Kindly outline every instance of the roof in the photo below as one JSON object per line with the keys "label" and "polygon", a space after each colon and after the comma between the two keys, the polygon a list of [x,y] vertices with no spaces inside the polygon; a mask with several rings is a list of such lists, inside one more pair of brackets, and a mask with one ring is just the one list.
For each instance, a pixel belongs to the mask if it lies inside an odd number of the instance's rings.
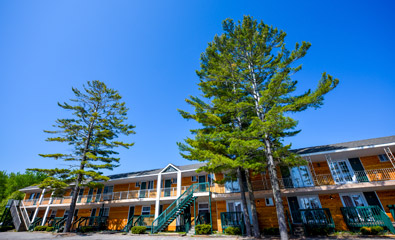
{"label": "roof", "polygon": [[392,136],[384,137],[368,139],[364,140],[353,141],[341,143],[331,144],[318,146],[303,148],[292,150],[294,152],[298,154],[307,154],[323,152],[338,150],[342,149],[355,148],[367,146],[380,145],[382,144],[395,143],[395,135]]}

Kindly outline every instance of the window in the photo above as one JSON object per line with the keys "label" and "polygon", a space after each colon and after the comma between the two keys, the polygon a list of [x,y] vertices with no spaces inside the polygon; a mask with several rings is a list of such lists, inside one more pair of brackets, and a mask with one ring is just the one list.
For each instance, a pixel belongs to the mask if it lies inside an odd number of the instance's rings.
{"label": "window", "polygon": [[143,206],[142,209],[141,215],[150,215],[150,206]]}
{"label": "window", "polygon": [[345,207],[355,207],[364,206],[368,206],[364,197],[362,193],[346,193],[344,194],[340,194],[342,202]]}
{"label": "window", "polygon": [[225,182],[225,192],[228,193],[233,193],[240,192],[240,186],[238,180],[234,180],[230,179]]}
{"label": "window", "polygon": [[273,198],[265,198],[266,206],[274,206]]}
{"label": "window", "polygon": [[192,176],[191,179],[192,182],[197,182],[197,176]]}
{"label": "window", "polygon": [[108,217],[109,215],[109,208],[100,208],[99,212],[99,216],[103,216]]}
{"label": "window", "polygon": [[105,186],[103,190],[103,199],[104,201],[111,200],[113,192],[113,186]]}
{"label": "window", "polygon": [[385,154],[380,154],[382,155],[378,155],[380,162],[385,162],[389,161],[388,156]]}
{"label": "window", "polygon": [[135,185],[135,187],[140,187],[140,182],[136,182]]}
{"label": "window", "polygon": [[209,205],[206,201],[205,203],[199,203],[198,206],[198,213],[200,214],[205,213],[209,213]]}
{"label": "window", "polygon": [[153,189],[154,187],[154,181],[148,181],[148,189]]}
{"label": "window", "polygon": [[35,195],[35,193],[32,193],[29,198],[30,199],[34,199]]}
{"label": "window", "polygon": [[353,171],[350,165],[348,160],[337,160],[339,161],[335,161],[329,162],[329,166],[333,177],[336,184],[343,184],[352,182],[356,182],[356,179]]}
{"label": "window", "polygon": [[299,202],[301,210],[302,209],[314,209],[321,208],[321,205],[318,196],[301,196],[303,197],[298,197]]}
{"label": "window", "polygon": [[298,166],[290,168],[291,177],[292,179],[293,187],[297,188],[302,187],[312,186],[314,185],[311,177],[310,174],[309,170],[307,166]]}
{"label": "window", "polygon": [[177,178],[173,178],[172,180],[172,184],[177,184]]}
{"label": "window", "polygon": [[242,206],[241,201],[227,201],[227,212],[242,212]]}

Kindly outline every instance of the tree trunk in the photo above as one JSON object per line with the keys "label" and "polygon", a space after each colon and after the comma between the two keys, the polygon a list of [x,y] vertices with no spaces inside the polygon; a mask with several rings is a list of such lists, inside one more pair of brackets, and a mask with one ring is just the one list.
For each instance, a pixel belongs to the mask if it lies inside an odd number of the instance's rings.
{"label": "tree trunk", "polygon": [[237,176],[240,188],[240,192],[242,201],[243,212],[244,220],[246,227],[246,232],[247,236],[252,236],[251,231],[251,225],[249,216],[248,211],[247,203],[245,194],[245,190],[242,177],[241,168],[239,168],[241,167],[237,168]]}
{"label": "tree trunk", "polygon": [[81,174],[80,174],[76,181],[76,184],[74,188],[74,192],[70,206],[69,211],[69,213],[64,230],[65,233],[70,231],[73,217],[74,217],[75,208],[79,193],[80,187],[79,189],[79,184],[80,180],[78,179],[82,178]]}
{"label": "tree trunk", "polygon": [[285,215],[284,212],[283,202],[281,197],[281,193],[279,185],[278,180],[276,169],[276,165],[275,165],[272,153],[271,144],[266,134],[264,141],[265,141],[266,150],[265,153],[267,158],[269,175],[270,177],[273,193],[275,203],[276,207],[276,211],[278,220],[280,235],[281,240],[288,240],[288,235]]}
{"label": "tree trunk", "polygon": [[253,190],[250,178],[249,170],[247,169],[246,168],[245,172],[248,190],[249,195],[249,199],[251,208],[252,218],[254,233],[254,237],[256,238],[260,238],[261,236],[259,226],[259,224],[257,212]]}

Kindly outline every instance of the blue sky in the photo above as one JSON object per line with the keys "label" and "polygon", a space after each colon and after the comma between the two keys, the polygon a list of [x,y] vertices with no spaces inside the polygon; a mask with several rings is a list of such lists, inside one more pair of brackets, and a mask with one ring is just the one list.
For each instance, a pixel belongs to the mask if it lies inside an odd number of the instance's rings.
{"label": "blue sky", "polygon": [[295,115],[302,132],[297,136],[285,141],[293,143],[294,148],[393,135],[395,131],[394,84],[395,1],[193,1],[0,1],[0,78],[2,89],[0,96],[1,117],[0,122],[0,170],[19,171],[33,167],[62,167],[63,162],[39,158],[38,153],[64,152],[71,149],[66,145],[45,142],[47,136],[42,130],[50,129],[55,120],[66,115],[56,104],[72,97],[71,87],[80,87],[88,80],[101,80],[111,87],[119,90],[129,108],[130,122],[135,125],[137,134],[129,138],[136,143],[130,150],[120,150],[121,166],[112,172],[117,173],[164,167],[167,163],[188,164],[180,155],[176,143],[189,135],[189,129],[196,127],[196,123],[184,120],[177,112],[177,108],[191,110],[183,100],[190,95],[199,95],[197,88],[198,79],[195,72],[199,67],[199,57],[215,34],[221,34],[221,21],[227,18],[241,19],[244,14],[284,30],[288,35],[286,42],[291,49],[297,41],[308,41],[312,43],[310,51],[302,61],[304,69],[294,77],[299,80],[301,89],[314,88],[324,71],[340,79],[340,85],[326,97],[324,106],[317,110],[309,110]]}

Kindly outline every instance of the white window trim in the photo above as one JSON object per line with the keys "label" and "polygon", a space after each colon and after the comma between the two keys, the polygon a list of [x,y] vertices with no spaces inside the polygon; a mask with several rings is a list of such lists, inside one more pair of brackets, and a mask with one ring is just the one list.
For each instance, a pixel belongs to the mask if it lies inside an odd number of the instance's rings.
{"label": "white window trim", "polygon": [[[379,161],[382,162],[389,162],[390,161],[387,155],[385,154],[382,154],[378,155]],[[381,160],[383,159],[379,156],[384,156],[384,158],[387,160],[383,161]]]}
{"label": "white window trim", "polygon": [[[328,163],[329,169],[331,173],[331,175],[336,185],[351,183],[356,183],[358,182],[356,178],[356,176],[353,169],[352,168],[350,163],[348,159],[339,159],[337,160],[332,160],[331,162],[333,163],[343,161],[345,162],[349,170],[352,177],[352,181],[337,182],[335,181],[336,177],[334,176],[334,172],[332,172],[331,167],[329,161]],[[342,178],[344,179],[343,175]]]}
{"label": "white window trim", "polygon": [[135,187],[139,187],[138,188],[140,187],[140,182],[135,182]]}
{"label": "white window trim", "polygon": [[[198,212],[201,210],[208,210],[209,212],[210,207],[208,202],[199,202],[198,205]],[[203,204],[207,204],[207,208],[201,208],[200,205]]]}
{"label": "white window trim", "polygon": [[[310,167],[307,165],[301,165],[299,166],[289,167],[290,176],[292,180],[292,182],[296,182],[296,175],[295,177],[292,173],[292,168],[297,167],[299,172],[299,175],[301,175],[300,171],[300,167],[306,167],[309,179],[311,183],[311,185],[309,186],[301,186],[304,187],[311,187],[315,186],[314,181],[312,177],[311,170],[310,172]],[[304,185],[305,185],[305,184],[306,183],[301,183]]]}
{"label": "white window trim", "polygon": [[[227,200],[226,202],[226,206],[227,212],[230,212],[228,205],[228,203],[233,202],[233,203],[238,202],[240,202],[241,206],[241,210],[243,211],[243,205],[241,200]],[[234,211],[233,209],[232,211]]]}
{"label": "white window trim", "polygon": [[[197,176],[191,176],[191,182],[197,182],[198,180],[197,181]],[[195,181],[194,179],[195,177]]]}

